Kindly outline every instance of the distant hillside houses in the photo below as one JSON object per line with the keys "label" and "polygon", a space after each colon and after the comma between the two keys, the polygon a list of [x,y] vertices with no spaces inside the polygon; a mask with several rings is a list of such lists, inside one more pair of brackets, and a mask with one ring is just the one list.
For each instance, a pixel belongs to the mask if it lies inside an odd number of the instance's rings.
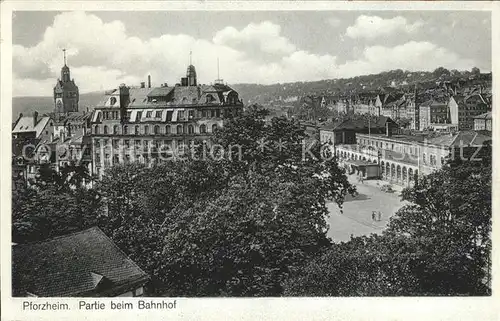
{"label": "distant hillside houses", "polygon": [[474,118],[492,110],[491,73],[452,81],[429,81],[416,84],[411,87],[405,86],[398,88],[386,87],[375,90],[340,93],[334,95],[306,96],[309,101],[319,101],[321,106],[328,109],[333,115],[344,114],[351,114],[381,116],[389,117],[395,121],[406,120],[401,123],[406,123],[409,129],[422,131],[427,130],[467,130],[474,129]]}

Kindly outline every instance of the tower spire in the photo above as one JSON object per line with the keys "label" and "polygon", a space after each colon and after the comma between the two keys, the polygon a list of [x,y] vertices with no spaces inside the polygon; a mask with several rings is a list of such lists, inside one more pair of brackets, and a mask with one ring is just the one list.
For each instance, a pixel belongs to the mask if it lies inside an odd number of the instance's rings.
{"label": "tower spire", "polygon": [[190,57],[189,64],[192,65],[192,51],[190,51]]}
{"label": "tower spire", "polygon": [[65,48],[61,51],[63,51],[64,62],[64,66],[66,66],[66,49]]}
{"label": "tower spire", "polygon": [[217,57],[217,79],[220,79],[219,68],[219,57]]}

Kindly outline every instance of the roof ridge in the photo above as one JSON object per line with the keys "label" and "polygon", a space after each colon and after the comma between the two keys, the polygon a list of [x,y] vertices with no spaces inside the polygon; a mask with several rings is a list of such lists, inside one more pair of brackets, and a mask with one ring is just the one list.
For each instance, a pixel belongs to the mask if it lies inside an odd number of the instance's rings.
{"label": "roof ridge", "polygon": [[147,276],[149,276],[141,267],[137,265],[137,263],[128,256],[123,250],[119,248],[117,244],[107,235],[97,226],[93,227],[93,228],[97,229],[97,231],[103,235],[105,239],[107,239],[118,252],[124,256],[128,261],[132,263],[132,265],[139,269],[139,271],[143,274]]}
{"label": "roof ridge", "polygon": [[91,230],[98,229],[101,233],[105,234],[96,226],[94,226],[83,230],[72,232],[68,234],[61,235],[48,239],[47,239],[36,241],[25,243],[19,243],[14,246],[20,246],[34,245],[39,244],[48,243],[52,241],[77,235]]}

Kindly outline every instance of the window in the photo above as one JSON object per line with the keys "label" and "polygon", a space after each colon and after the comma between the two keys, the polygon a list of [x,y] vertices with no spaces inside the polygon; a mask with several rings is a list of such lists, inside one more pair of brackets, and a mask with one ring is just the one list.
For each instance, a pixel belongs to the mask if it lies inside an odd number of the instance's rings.
{"label": "window", "polygon": [[203,118],[207,117],[207,110],[202,110],[202,116]]}
{"label": "window", "polygon": [[124,135],[128,134],[128,126],[125,125],[123,128],[123,134],[126,134]]}
{"label": "window", "polygon": [[127,111],[126,116],[127,121],[129,121],[131,117],[131,111]]}
{"label": "window", "polygon": [[162,114],[162,111],[156,111],[156,113],[155,117],[157,118],[161,118]]}
{"label": "window", "polygon": [[180,119],[184,119],[184,111],[179,111],[178,114],[178,118]]}
{"label": "window", "polygon": [[140,133],[139,127],[137,124],[135,127],[135,135],[139,135]]}
{"label": "window", "polygon": [[165,120],[169,121],[172,121],[173,111],[167,111],[167,119]]}
{"label": "window", "polygon": [[113,128],[113,134],[118,134],[118,125],[114,125]]}
{"label": "window", "polygon": [[181,125],[178,125],[176,129],[177,129],[177,134],[182,134],[183,133],[183,129]]}
{"label": "window", "polygon": [[200,124],[200,133],[206,133],[206,125],[202,124],[201,126]]}
{"label": "window", "polygon": [[147,135],[149,134],[149,127],[150,126],[146,125],[144,127],[144,134]]}
{"label": "window", "polygon": [[152,111],[147,111],[146,116],[146,118],[151,118],[152,116]]}
{"label": "window", "polygon": [[165,133],[168,134],[172,133],[171,132],[171,130],[170,125],[166,125],[165,129]]}
{"label": "window", "polygon": [[213,124],[212,127],[212,132],[215,132],[216,131],[218,127],[217,124]]}
{"label": "window", "polygon": [[116,148],[114,149],[118,148],[119,144],[119,140],[115,139],[114,141],[113,139],[113,148]]}
{"label": "window", "polygon": [[137,120],[140,121],[142,117],[142,111],[138,111],[137,114]]}
{"label": "window", "polygon": [[130,146],[130,142],[127,138],[127,140],[124,140],[124,144],[126,148],[129,148]]}
{"label": "window", "polygon": [[211,118],[215,118],[216,114],[215,110],[210,110],[210,116]]}
{"label": "window", "polygon": [[108,127],[106,124],[104,127],[104,134],[108,134]]}
{"label": "window", "polygon": [[188,128],[188,134],[194,134],[194,126],[193,125],[189,125]]}
{"label": "window", "polygon": [[160,134],[160,127],[157,125],[155,125],[154,128],[154,134],[156,135]]}
{"label": "window", "polygon": [[219,118],[220,116],[220,110],[218,109],[216,109],[216,117]]}

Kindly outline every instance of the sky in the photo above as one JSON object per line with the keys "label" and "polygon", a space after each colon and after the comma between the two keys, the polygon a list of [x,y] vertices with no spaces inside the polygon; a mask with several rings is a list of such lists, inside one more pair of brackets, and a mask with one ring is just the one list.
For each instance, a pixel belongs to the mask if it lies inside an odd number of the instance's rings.
{"label": "sky", "polygon": [[13,96],[50,96],[63,64],[63,48],[67,48],[67,63],[81,93],[115,88],[122,83],[136,87],[151,74],[153,87],[162,84],[174,85],[184,76],[190,60],[196,68],[199,84],[210,84],[217,78],[218,68],[220,77],[229,84],[242,83],[268,84],[351,77],[396,69],[415,71],[431,71],[441,66],[449,69],[468,70],[475,66],[484,71],[491,71],[491,16],[489,12],[469,11],[269,11],[175,11],[149,12],[143,11],[57,12],[15,11],[13,15]]}

